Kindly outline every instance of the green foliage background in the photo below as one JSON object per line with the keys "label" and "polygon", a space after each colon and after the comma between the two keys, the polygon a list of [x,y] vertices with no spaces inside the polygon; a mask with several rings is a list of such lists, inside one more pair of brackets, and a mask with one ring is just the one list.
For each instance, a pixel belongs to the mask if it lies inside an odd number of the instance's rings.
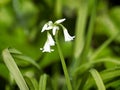
{"label": "green foliage background", "polygon": [[[94,4],[94,0],[0,0],[0,55],[1,53],[0,60],[0,88],[3,90],[17,90],[18,88],[11,75],[8,70],[8,69],[3,61],[2,52],[5,48],[9,48],[10,52],[23,75],[26,81],[32,83],[26,83],[34,86],[29,90],[38,90],[39,85],[41,89],[46,87],[45,85],[47,77],[51,80],[47,80],[47,82],[52,84],[47,85],[48,88],[53,88],[49,90],[66,90],[65,78],[63,73],[58,52],[56,47],[54,47],[55,51],[51,53],[43,53],[40,50],[41,47],[43,47],[46,37],[45,33],[41,34],[41,30],[43,26],[46,22],[51,20],[55,21],[59,19],[66,18],[66,20],[63,24],[68,30],[71,36],[76,35],[75,40],[71,42],[64,42],[63,35],[61,31],[60,33],[59,40],[66,63],[71,76],[74,75],[73,81],[71,80],[74,89],[76,87],[78,88],[72,90],[91,90],[96,89],[96,85],[100,84],[95,83],[92,77],[97,77],[101,76],[107,90],[120,90],[120,72],[120,38],[119,34],[120,30],[120,6],[116,4],[114,5],[112,1],[106,0],[96,0],[97,3]],[[81,75],[86,75],[88,72],[92,74],[90,76],[86,76],[89,80],[84,80],[84,77]],[[42,84],[37,85],[40,77],[43,79],[39,82]],[[92,18],[92,11],[95,7],[95,11]],[[90,59],[92,62],[88,63]],[[80,86],[83,84],[84,87]],[[20,51],[21,53],[17,53]]]}

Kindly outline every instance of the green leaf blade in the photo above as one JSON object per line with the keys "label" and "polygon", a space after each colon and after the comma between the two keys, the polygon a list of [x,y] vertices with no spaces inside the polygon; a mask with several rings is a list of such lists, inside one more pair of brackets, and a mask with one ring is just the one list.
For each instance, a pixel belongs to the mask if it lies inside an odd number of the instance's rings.
{"label": "green leaf blade", "polygon": [[4,51],[3,49],[2,57],[3,55],[3,59],[8,69],[13,76],[17,84],[20,89],[21,90],[29,90],[29,89],[20,71],[15,62],[13,58],[9,52],[8,48],[7,50],[6,48]]}
{"label": "green leaf blade", "polygon": [[91,68],[90,72],[97,85],[98,89],[99,90],[106,90],[103,82],[100,75],[97,71],[98,70],[92,69]]}

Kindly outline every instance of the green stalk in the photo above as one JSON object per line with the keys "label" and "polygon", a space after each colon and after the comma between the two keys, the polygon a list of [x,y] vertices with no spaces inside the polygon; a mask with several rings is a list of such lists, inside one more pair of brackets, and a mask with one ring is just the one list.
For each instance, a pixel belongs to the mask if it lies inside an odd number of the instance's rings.
{"label": "green stalk", "polygon": [[80,7],[78,9],[78,14],[76,22],[76,27],[75,38],[74,53],[74,58],[77,60],[81,53],[84,45],[84,36],[86,24],[87,18],[88,13],[87,15],[88,11],[88,6],[89,0],[81,0],[80,5]]}
{"label": "green stalk", "polygon": [[62,13],[62,1],[60,0],[56,0],[55,7],[56,7],[55,10],[55,14],[57,18],[61,18],[62,14],[61,11]]}
{"label": "green stalk", "polygon": [[65,62],[61,49],[58,41],[58,34],[57,32],[55,38],[58,51],[61,61],[63,70],[64,72],[65,77],[68,90],[72,90],[72,86],[70,80],[67,68]]}
{"label": "green stalk", "polygon": [[84,62],[86,60],[87,56],[89,53],[90,48],[92,39],[93,32],[94,28],[94,24],[96,16],[96,0],[93,0],[92,5],[93,5],[90,19],[88,30],[86,38],[85,43],[81,57],[81,59],[82,61],[80,62]]}

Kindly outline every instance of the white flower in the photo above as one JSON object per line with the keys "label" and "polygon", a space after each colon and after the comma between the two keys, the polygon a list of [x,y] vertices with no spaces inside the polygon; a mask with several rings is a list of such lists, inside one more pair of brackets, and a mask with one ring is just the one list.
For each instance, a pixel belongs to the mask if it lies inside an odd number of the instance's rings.
{"label": "white flower", "polygon": [[39,49],[43,51],[41,52],[51,52],[50,46],[48,41],[46,41],[44,47]]}
{"label": "white flower", "polygon": [[55,42],[52,37],[50,33],[47,33],[47,39],[49,43],[50,46],[54,46],[55,44]]}
{"label": "white flower", "polygon": [[44,32],[45,30],[49,30],[53,28],[53,23],[54,22],[50,21],[44,25],[41,32]]}
{"label": "white flower", "polygon": [[70,36],[66,28],[63,28],[63,30],[65,41],[70,41],[74,39],[76,37],[74,36]]}
{"label": "white flower", "polygon": [[55,45],[55,43],[52,37],[48,31],[47,36],[47,41],[46,41],[44,46],[42,46],[44,47],[39,49],[43,51],[41,52],[50,52],[55,50],[51,49],[52,48],[50,47]]}
{"label": "white flower", "polygon": [[[64,29],[63,30],[65,41],[70,41],[74,39],[76,37],[74,36],[70,36],[66,28],[61,24],[59,23],[63,23],[61,22],[65,21],[65,19],[60,19],[54,22],[54,23],[51,21],[50,21],[44,25],[41,32],[48,31],[48,30],[52,30],[53,37],[55,35],[57,30],[59,30],[59,26],[60,26]],[[42,50],[42,52],[48,52],[55,51],[52,49],[50,49],[52,48],[50,47],[55,45],[55,43],[54,39],[53,39],[51,34],[48,32],[47,33],[47,39],[42,49],[41,47],[40,50]]]}
{"label": "white flower", "polygon": [[64,19],[60,19],[54,22],[54,23],[51,21],[50,21],[44,25],[41,32],[44,32],[46,30],[51,30],[52,28],[52,32],[54,36],[56,32],[56,30],[59,30],[58,24],[63,23],[61,22],[65,21],[65,17]]}
{"label": "white flower", "polygon": [[56,31],[60,29],[59,28],[58,26],[54,26],[52,31],[53,35],[55,35]]}
{"label": "white flower", "polygon": [[60,19],[54,22],[57,24],[59,24],[65,21],[67,19],[63,18],[65,19]]}

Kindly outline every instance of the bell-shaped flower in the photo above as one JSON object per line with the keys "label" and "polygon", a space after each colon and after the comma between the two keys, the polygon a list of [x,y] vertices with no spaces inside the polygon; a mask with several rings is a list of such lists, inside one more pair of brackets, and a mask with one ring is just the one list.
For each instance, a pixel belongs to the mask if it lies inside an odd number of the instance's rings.
{"label": "bell-shaped flower", "polygon": [[66,28],[63,28],[63,30],[65,41],[70,41],[74,39],[76,37],[74,36],[70,36]]}
{"label": "bell-shaped flower", "polygon": [[51,49],[48,41],[46,41],[44,47],[39,49],[43,51],[41,52],[51,52]]}
{"label": "bell-shaped flower", "polygon": [[41,32],[44,32],[46,30],[51,30],[52,28],[52,32],[54,36],[56,32],[56,30],[59,30],[59,26],[58,25],[63,22],[65,21],[65,17],[64,19],[60,19],[56,21],[53,23],[52,21],[48,21],[48,23],[46,23],[43,27]]}
{"label": "bell-shaped flower", "polygon": [[55,42],[52,37],[50,33],[48,31],[47,35],[47,39],[49,43],[50,46],[54,46],[55,44]]}
{"label": "bell-shaped flower", "polygon": [[41,32],[44,32],[45,30],[49,30],[53,28],[53,23],[54,22],[50,21],[44,25]]}
{"label": "bell-shaped flower", "polygon": [[50,52],[55,50],[51,49],[52,48],[50,47],[55,45],[55,43],[53,39],[49,32],[47,34],[47,40],[44,45],[43,48],[41,48],[39,49],[43,51],[41,52]]}

